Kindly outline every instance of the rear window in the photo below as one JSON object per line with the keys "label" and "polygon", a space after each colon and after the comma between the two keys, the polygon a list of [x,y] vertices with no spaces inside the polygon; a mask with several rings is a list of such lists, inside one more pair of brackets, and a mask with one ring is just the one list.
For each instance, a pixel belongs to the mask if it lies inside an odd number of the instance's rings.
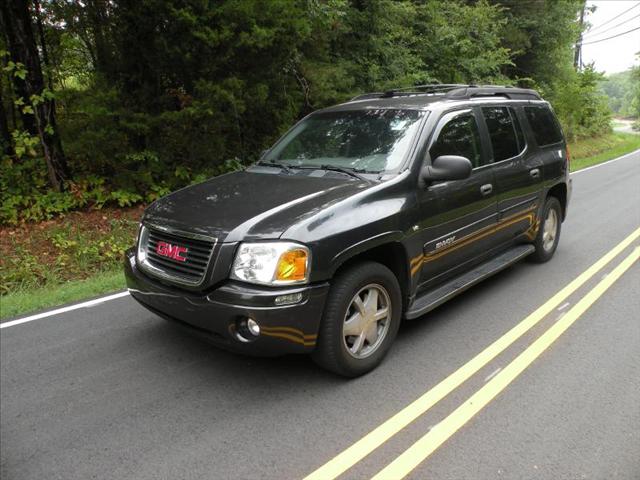
{"label": "rear window", "polygon": [[558,124],[551,110],[546,106],[538,107],[524,107],[526,117],[531,127],[536,141],[539,146],[544,146],[560,142],[563,138]]}

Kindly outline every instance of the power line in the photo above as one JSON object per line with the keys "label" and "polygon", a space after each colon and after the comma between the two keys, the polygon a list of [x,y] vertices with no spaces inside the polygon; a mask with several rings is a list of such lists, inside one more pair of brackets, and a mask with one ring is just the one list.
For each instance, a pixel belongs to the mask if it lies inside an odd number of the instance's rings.
{"label": "power line", "polygon": [[615,20],[626,13],[635,8],[639,6],[640,6],[640,2],[636,2],[633,6],[626,10],[615,16],[603,23],[595,27],[588,32],[586,32],[590,34],[597,30],[598,30],[612,21]]}
{"label": "power line", "polygon": [[[635,16],[627,19],[615,25],[595,34],[595,38],[618,27],[626,23],[639,17],[640,17],[640,14],[639,14]],[[587,32],[583,38],[592,36],[593,35],[591,32]]]}
{"label": "power line", "polygon": [[632,32],[638,30],[640,30],[640,26],[635,28],[609,37],[602,39],[592,41],[583,43],[578,44],[580,45],[587,45],[601,42],[615,38]]}

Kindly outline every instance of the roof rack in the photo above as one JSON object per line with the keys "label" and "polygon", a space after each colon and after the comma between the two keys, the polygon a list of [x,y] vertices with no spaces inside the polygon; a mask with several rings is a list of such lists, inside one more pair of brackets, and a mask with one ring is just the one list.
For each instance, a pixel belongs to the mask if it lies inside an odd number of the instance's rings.
{"label": "roof rack", "polygon": [[359,95],[351,99],[351,101],[378,98],[388,98],[402,96],[408,96],[420,94],[425,94],[442,93],[453,89],[457,89],[470,86],[465,84],[426,84],[422,85],[418,85],[409,87],[397,88],[381,92],[372,92]]}
{"label": "roof rack", "polygon": [[479,97],[505,97],[509,99],[528,100],[543,100],[535,90],[506,86],[482,85],[483,86],[472,85],[464,87],[448,90],[445,96],[450,99],[467,99]]}
{"label": "roof rack", "polygon": [[427,85],[420,85],[389,90],[384,92],[376,92],[361,94],[351,99],[351,101],[381,98],[389,98],[403,96],[409,96],[427,94],[442,94],[449,99],[467,99],[479,97],[504,97],[509,99],[532,100],[541,100],[540,96],[535,90],[506,86],[484,85],[448,84],[431,84]]}

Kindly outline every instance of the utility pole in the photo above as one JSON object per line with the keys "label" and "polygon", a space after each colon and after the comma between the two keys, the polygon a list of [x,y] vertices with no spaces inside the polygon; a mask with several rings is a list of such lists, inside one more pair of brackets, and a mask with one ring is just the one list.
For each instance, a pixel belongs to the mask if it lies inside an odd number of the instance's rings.
{"label": "utility pole", "polygon": [[582,68],[582,35],[584,27],[584,18],[586,6],[586,0],[582,5],[580,12],[579,25],[579,29],[580,31],[578,39],[576,43],[574,54],[574,69],[577,71]]}

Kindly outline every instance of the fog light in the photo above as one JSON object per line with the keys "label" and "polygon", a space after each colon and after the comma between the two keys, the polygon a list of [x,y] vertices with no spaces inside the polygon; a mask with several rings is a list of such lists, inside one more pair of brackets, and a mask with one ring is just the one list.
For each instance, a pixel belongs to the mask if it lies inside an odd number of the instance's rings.
{"label": "fog light", "polygon": [[260,332],[260,327],[256,321],[250,318],[249,317],[246,324],[248,329],[251,334],[255,336],[259,336]]}
{"label": "fog light", "polygon": [[293,304],[297,303],[301,301],[303,296],[302,292],[297,292],[299,293],[295,293],[277,296],[274,301],[275,305],[281,306],[284,305]]}
{"label": "fog light", "polygon": [[237,339],[243,342],[250,342],[256,340],[260,334],[261,329],[258,323],[254,320],[248,317],[243,317],[236,320],[235,329],[235,335]]}

